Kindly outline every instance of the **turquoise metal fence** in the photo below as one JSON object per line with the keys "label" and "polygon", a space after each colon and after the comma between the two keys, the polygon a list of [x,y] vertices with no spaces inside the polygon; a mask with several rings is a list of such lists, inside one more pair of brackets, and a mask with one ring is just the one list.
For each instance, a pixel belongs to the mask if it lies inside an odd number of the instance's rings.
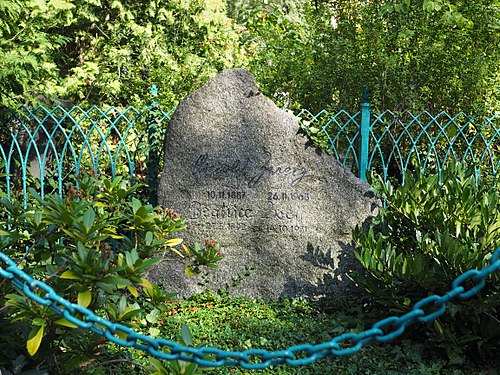
{"label": "turquoise metal fence", "polygon": [[[48,191],[56,191],[62,195],[65,182],[78,175],[105,173],[112,177],[119,175],[128,175],[131,182],[147,182],[150,187],[150,202],[156,204],[155,188],[164,127],[175,108],[164,111],[154,102],[142,109],[109,107],[105,109],[95,107],[85,110],[77,106],[67,109],[59,106],[52,108],[41,106],[31,109],[24,107],[0,126],[0,177],[0,188],[10,195],[12,191],[23,194],[25,201],[28,187],[35,185],[43,196]],[[297,116],[304,130],[312,136],[325,148],[330,149],[334,157],[365,181],[370,171],[376,171],[385,180],[393,176],[403,181],[405,171],[420,168],[440,173],[447,160],[455,159],[467,162],[474,167],[477,175],[483,172],[497,178],[500,166],[500,113],[489,117],[470,117],[462,113],[453,116],[443,112],[434,115],[428,112],[416,114],[387,111],[380,113],[373,113],[368,102],[364,100],[359,111],[353,114],[341,110],[334,114],[323,111],[315,115],[303,109]]]}
{"label": "turquoise metal fence", "polygon": [[85,110],[77,106],[67,109],[59,106],[52,108],[41,106],[31,109],[24,107],[14,115],[10,116],[0,129],[0,160],[3,166],[2,173],[4,186],[0,186],[9,195],[14,191],[23,195],[26,202],[27,188],[33,186],[38,188],[42,196],[49,190],[62,194],[64,183],[68,181],[74,182],[73,176],[106,174],[112,177],[119,175],[127,175],[132,183],[146,174],[151,158],[150,151],[154,143],[156,151],[160,150],[150,129],[155,129],[155,135],[162,130],[158,125],[169,119],[173,109],[165,112],[154,105],[141,110],[131,107],[121,109],[114,107],[103,109],[95,107]]}
{"label": "turquoise metal fence", "polygon": [[301,111],[297,116],[301,120],[302,128],[326,148],[330,148],[337,160],[348,167],[362,179],[366,180],[370,171],[375,171],[385,180],[393,176],[404,183],[404,172],[419,168],[423,171],[430,171],[440,174],[444,165],[450,160],[463,161],[475,168],[476,178],[481,172],[497,178],[500,166],[500,114],[484,117],[469,116],[461,112],[453,116],[442,111],[435,115],[426,111],[415,114],[409,112],[399,113],[386,110],[380,113],[372,113],[369,102],[362,102],[360,111],[354,114],[350,114],[343,110],[333,114],[323,111],[315,115],[306,110]]}

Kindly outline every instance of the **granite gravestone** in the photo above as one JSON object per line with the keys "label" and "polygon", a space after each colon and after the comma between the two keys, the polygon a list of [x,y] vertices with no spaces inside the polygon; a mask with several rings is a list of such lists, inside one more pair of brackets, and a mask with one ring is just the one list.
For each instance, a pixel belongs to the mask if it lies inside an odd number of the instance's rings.
{"label": "granite gravestone", "polygon": [[[214,290],[227,287],[250,266],[254,270],[230,293],[237,295],[272,297],[285,296],[333,296],[341,294],[346,282],[345,274],[354,264],[351,233],[354,226],[361,223],[375,212],[376,202],[368,186],[332,158],[312,146],[304,136],[297,134],[299,128],[295,116],[281,110],[270,100],[260,93],[252,75],[244,69],[231,69],[221,73],[204,86],[181,101],[170,122],[165,141],[165,164],[159,184],[159,202],[164,207],[173,209],[186,219],[187,227],[180,235],[188,243],[214,239],[220,243],[225,259],[219,263],[220,267],[212,274],[206,287]],[[153,279],[164,284],[167,289],[178,291],[183,295],[202,290],[199,277],[185,277],[182,263],[165,260],[152,272]]]}

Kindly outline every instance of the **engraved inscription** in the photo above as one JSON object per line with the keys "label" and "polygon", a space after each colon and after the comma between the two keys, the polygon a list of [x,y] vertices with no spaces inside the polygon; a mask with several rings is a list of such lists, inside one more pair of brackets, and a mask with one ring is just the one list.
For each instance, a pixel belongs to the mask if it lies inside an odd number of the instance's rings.
{"label": "engraved inscription", "polygon": [[276,207],[273,203],[269,201],[267,208],[264,213],[261,217],[267,219],[276,220],[276,219],[280,220],[291,221],[302,221],[302,214],[298,208],[282,208]]}
{"label": "engraved inscription", "polygon": [[204,221],[202,222],[192,223],[191,225],[198,228],[203,229],[222,231],[239,231],[246,230],[250,227],[247,222],[224,222]]}
{"label": "engraved inscription", "polygon": [[306,232],[307,227],[303,225],[283,224],[270,224],[258,229],[260,229],[262,232],[271,233],[275,233],[279,234],[284,233],[290,234],[291,233],[302,233]]}
{"label": "engraved inscription", "polygon": [[[191,173],[198,178],[206,181],[214,186],[200,192],[190,204],[187,216],[194,226],[204,230],[225,232],[256,230],[260,232],[280,234],[293,233],[305,233],[307,228],[302,217],[302,210],[299,206],[312,199],[311,193],[300,189],[300,183],[310,175],[307,170],[300,162],[296,165],[288,164],[277,165],[272,163],[272,155],[268,152],[261,152],[259,156],[243,158],[229,158],[216,157],[210,153],[200,153],[191,165]],[[278,181],[277,190],[261,191],[256,188],[265,181],[267,177],[273,177],[273,181]],[[288,202],[297,202],[289,206]]]}
{"label": "engraved inscription", "polygon": [[207,198],[210,199],[235,199],[240,200],[245,198],[245,192],[239,191],[207,191]]}
{"label": "engraved inscription", "polygon": [[275,192],[268,192],[267,196],[269,201],[287,201],[291,200],[304,201],[308,201],[310,198],[310,194],[306,192],[307,193],[293,192],[279,192],[273,191]]}
{"label": "engraved inscription", "polygon": [[190,220],[205,219],[219,220],[226,219],[251,219],[254,215],[252,207],[250,208],[236,204],[228,204],[224,202],[220,205],[208,207],[204,205],[198,201],[193,201],[190,206],[188,216]]}
{"label": "engraved inscription", "polygon": [[218,179],[223,178],[230,179],[231,183],[229,187],[238,188],[245,186],[252,189],[256,187],[265,177],[270,175],[279,177],[291,188],[298,186],[305,178],[309,176],[307,169],[301,165],[282,165],[276,166],[271,163],[272,155],[268,152],[262,152],[260,159],[255,159],[247,158],[243,160],[237,159],[232,160],[226,159],[215,159],[208,153],[201,154],[193,163],[191,167],[191,171],[192,175],[202,178],[211,178]]}

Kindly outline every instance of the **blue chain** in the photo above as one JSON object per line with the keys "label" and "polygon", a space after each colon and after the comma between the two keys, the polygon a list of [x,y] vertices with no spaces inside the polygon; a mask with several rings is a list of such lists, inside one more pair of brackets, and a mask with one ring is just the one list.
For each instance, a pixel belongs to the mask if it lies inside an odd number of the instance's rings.
{"label": "blue chain", "polygon": [[[294,366],[306,365],[327,356],[342,356],[356,353],[364,346],[374,342],[387,342],[402,334],[408,326],[416,322],[428,322],[442,315],[446,310],[447,302],[456,298],[463,299],[470,298],[484,287],[486,278],[500,268],[500,248],[497,248],[490,260],[490,265],[480,270],[469,270],[454,280],[450,291],[442,296],[432,295],[423,299],[415,304],[411,311],[401,316],[391,316],[376,323],[369,329],[359,333],[345,333],[325,343],[314,345],[305,344],[291,347],[285,350],[272,352],[261,349],[252,349],[240,352],[225,351],[211,347],[197,348],[189,347],[164,339],[155,339],[136,332],[124,325],[113,323],[96,315],[91,311],[77,304],[72,303],[57,295],[51,287],[40,281],[34,279],[18,268],[8,256],[0,251],[0,260],[6,264],[7,268],[0,267],[0,276],[7,279],[27,296],[36,302],[49,307],[80,328],[89,329],[115,343],[125,347],[134,347],[158,358],[169,361],[178,360],[193,362],[205,367],[238,366],[247,369],[262,369],[283,363]],[[46,293],[44,297],[39,295],[40,290]],[[473,285],[468,290],[463,284]]]}

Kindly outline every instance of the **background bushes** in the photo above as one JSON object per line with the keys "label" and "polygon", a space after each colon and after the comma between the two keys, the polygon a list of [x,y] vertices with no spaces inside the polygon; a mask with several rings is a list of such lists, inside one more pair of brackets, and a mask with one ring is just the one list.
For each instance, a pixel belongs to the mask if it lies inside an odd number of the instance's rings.
{"label": "background bushes", "polygon": [[378,0],[374,1],[344,0],[337,1],[273,0],[148,1],[68,0],[0,0],[0,104],[15,108],[26,102],[90,105],[142,106],[152,84],[159,87],[159,101],[169,108],[221,70],[234,67],[248,68],[255,76],[264,93],[288,108],[318,111],[325,108],[356,110],[364,87],[370,88],[372,104],[379,110],[422,110],[476,113],[499,111],[500,64],[499,35],[500,6],[497,0],[464,1],[454,0]]}

